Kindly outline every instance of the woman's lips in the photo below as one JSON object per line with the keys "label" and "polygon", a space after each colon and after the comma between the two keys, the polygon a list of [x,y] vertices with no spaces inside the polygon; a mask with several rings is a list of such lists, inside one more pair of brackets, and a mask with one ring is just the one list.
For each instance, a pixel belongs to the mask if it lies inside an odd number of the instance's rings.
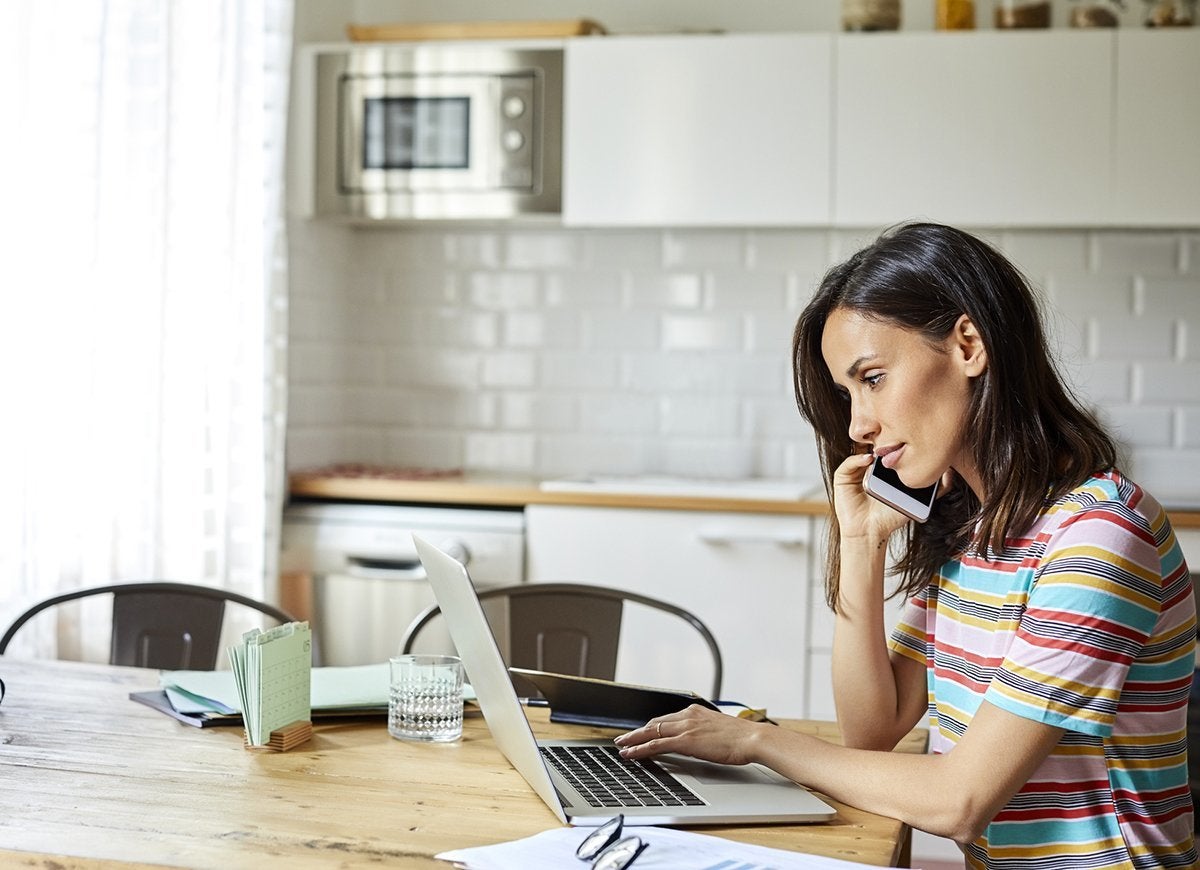
{"label": "woman's lips", "polygon": [[898,461],[903,450],[903,445],[884,448],[876,451],[876,455],[879,461],[888,469],[893,469]]}

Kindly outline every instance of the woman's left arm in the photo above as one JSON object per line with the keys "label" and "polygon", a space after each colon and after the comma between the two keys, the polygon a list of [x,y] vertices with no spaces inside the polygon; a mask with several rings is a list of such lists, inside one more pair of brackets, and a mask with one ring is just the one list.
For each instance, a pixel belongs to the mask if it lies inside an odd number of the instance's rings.
{"label": "woman's left arm", "polygon": [[913,827],[963,843],[973,842],[1056,746],[1064,730],[1026,719],[984,702],[956,747],[946,755],[926,755],[844,748],[813,737],[764,723],[753,723],[696,706],[658,719],[615,739],[625,758],[646,758],[669,751],[725,763],[758,762],[793,780],[844,803],[903,821]]}

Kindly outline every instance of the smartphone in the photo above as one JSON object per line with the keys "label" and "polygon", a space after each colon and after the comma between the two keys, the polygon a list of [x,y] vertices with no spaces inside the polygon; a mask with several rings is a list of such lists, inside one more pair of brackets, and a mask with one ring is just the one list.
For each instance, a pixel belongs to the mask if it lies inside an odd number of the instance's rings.
{"label": "smartphone", "polygon": [[876,457],[863,480],[863,487],[866,493],[919,523],[924,523],[929,517],[939,486],[938,482],[924,488],[916,489],[906,486],[894,471],[886,467]]}

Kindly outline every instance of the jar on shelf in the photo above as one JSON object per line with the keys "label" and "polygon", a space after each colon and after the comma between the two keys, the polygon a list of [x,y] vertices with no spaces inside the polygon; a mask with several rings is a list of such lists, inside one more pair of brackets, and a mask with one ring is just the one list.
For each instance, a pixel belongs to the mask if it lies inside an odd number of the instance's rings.
{"label": "jar on shelf", "polygon": [[1146,6],[1146,13],[1144,22],[1147,27],[1167,27],[1192,26],[1196,19],[1196,0],[1145,0]]}
{"label": "jar on shelf", "polygon": [[900,0],[842,0],[842,26],[845,31],[886,31],[899,29],[900,21]]}
{"label": "jar on shelf", "polygon": [[1124,9],[1123,0],[1071,0],[1068,18],[1069,26],[1080,28],[1107,27],[1119,27],[1121,13]]}
{"label": "jar on shelf", "polygon": [[1050,28],[1052,4],[1049,0],[997,0],[994,7],[994,26],[999,29]]}
{"label": "jar on shelf", "polygon": [[975,7],[974,0],[936,0],[935,13],[935,22],[937,30],[969,30],[975,28]]}

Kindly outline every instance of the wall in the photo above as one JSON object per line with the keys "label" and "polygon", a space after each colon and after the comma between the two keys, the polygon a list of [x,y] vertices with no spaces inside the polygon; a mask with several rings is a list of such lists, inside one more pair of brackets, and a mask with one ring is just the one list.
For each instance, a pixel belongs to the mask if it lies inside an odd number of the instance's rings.
{"label": "wall", "polygon": [[[665,473],[698,476],[813,477],[812,435],[798,417],[789,389],[790,332],[796,316],[827,266],[850,253],[874,231],[818,230],[609,231],[544,228],[355,229],[303,221],[292,224],[289,466],[295,469],[339,460],[478,469],[536,475]],[[1112,425],[1129,451],[1127,468],[1166,501],[1200,503],[1200,231],[985,231],[1047,291],[1049,317],[1069,378]]]}
{"label": "wall", "polygon": [[[796,315],[826,267],[849,253],[874,231],[577,231],[525,227],[356,230],[323,222],[293,220],[290,240],[291,308],[288,466],[293,469],[343,461],[450,467],[549,476],[590,473],[813,478],[812,436],[794,410],[788,368],[790,330]],[[1017,259],[1051,299],[1050,317],[1070,378],[1111,423],[1128,449],[1127,469],[1170,503],[1200,504],[1200,353],[1194,333],[1200,326],[1200,235],[1196,232],[983,232]],[[831,31],[839,27],[839,0],[781,4],[773,0],[663,0],[650,5],[601,0],[523,0],[507,9],[514,19],[595,17],[617,32],[682,29]],[[340,39],[344,23],[485,19],[496,9],[480,0],[361,0],[340,4],[297,0],[295,30],[298,43]],[[904,29],[932,27],[932,0],[903,0]],[[981,28],[990,21],[991,1],[976,4]],[[1057,2],[1054,19],[1061,25],[1068,3]]]}

